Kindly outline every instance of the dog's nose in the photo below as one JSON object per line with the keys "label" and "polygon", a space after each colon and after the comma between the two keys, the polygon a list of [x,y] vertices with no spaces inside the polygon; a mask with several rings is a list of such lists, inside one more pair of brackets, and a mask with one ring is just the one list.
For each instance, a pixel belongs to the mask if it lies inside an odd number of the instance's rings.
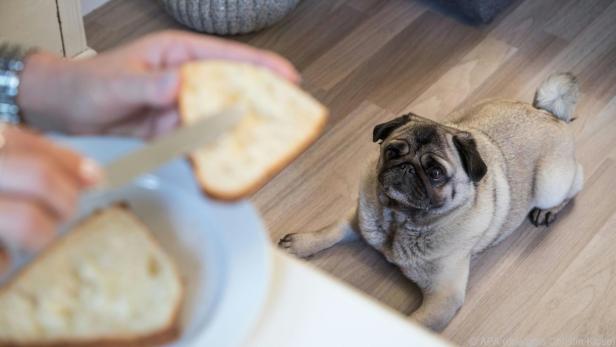
{"label": "dog's nose", "polygon": [[409,148],[408,144],[404,141],[398,140],[393,140],[390,144],[389,143],[385,149],[385,156],[387,160],[391,160],[399,158],[404,155],[408,154],[409,152]]}

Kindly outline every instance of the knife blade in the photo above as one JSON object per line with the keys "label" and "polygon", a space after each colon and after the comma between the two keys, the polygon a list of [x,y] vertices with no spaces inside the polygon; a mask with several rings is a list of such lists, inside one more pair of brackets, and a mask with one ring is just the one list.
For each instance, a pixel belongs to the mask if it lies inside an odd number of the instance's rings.
{"label": "knife blade", "polygon": [[222,134],[240,122],[244,113],[235,108],[231,108],[211,116],[204,117],[189,125],[177,129],[171,133],[156,139],[140,148],[105,165],[103,169],[105,177],[102,183],[93,188],[97,191],[122,187],[141,175],[150,172],[169,161],[215,140]]}

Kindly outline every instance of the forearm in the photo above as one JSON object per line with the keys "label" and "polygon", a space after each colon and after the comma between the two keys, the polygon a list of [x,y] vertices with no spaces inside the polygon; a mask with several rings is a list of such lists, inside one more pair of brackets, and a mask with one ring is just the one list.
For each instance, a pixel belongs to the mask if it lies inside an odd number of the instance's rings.
{"label": "forearm", "polygon": [[63,118],[70,109],[71,98],[76,96],[70,90],[68,74],[70,62],[48,52],[37,52],[26,56],[25,65],[21,75],[21,81],[17,101],[26,122],[35,127],[45,129],[64,130],[65,126]]}

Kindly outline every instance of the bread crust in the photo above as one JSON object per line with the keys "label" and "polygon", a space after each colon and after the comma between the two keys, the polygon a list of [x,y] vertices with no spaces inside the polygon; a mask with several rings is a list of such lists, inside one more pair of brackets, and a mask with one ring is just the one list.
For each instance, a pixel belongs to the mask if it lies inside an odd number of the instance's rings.
{"label": "bread crust", "polygon": [[[159,330],[143,336],[113,337],[99,339],[75,341],[61,340],[41,343],[33,342],[22,343],[0,340],[0,347],[107,347],[128,347],[155,346],[165,344],[177,340],[181,333],[180,316],[185,298],[186,292],[184,283],[180,280],[181,288],[180,299],[168,324]],[[3,285],[0,288],[0,295],[7,290],[37,262],[42,261],[57,247],[62,243],[66,242],[70,237],[70,231],[69,234],[55,242],[45,249],[38,255],[36,260],[29,263]],[[119,201],[107,207],[96,210],[86,218],[78,223],[74,228],[78,228],[91,219],[95,218],[109,208],[119,208],[130,212],[130,206],[128,202],[124,201]],[[136,221],[142,225],[148,231],[147,236],[154,243],[156,247],[162,248],[160,244],[141,220],[135,216]],[[176,266],[173,261],[173,266]]]}
{"label": "bread crust", "polygon": [[173,324],[159,331],[146,336],[138,337],[118,338],[107,338],[88,341],[84,340],[80,341],[58,341],[43,343],[17,343],[0,341],[0,347],[139,347],[156,346],[171,342],[175,340],[179,337],[180,333],[178,314],[177,313]]}
{"label": "bread crust", "polygon": [[[215,199],[227,202],[233,202],[252,195],[267,183],[307,149],[310,145],[316,141],[325,127],[329,114],[326,108],[323,108],[323,112],[320,116],[319,121],[302,143],[296,146],[294,151],[280,158],[277,162],[270,166],[266,172],[258,179],[249,186],[242,190],[238,190],[232,193],[219,190],[207,184],[201,171],[202,169],[196,162],[193,154],[186,155],[195,175],[196,179],[203,193]],[[186,85],[183,81],[187,78],[185,73],[181,73],[180,100],[178,104],[181,125],[187,125],[186,112],[186,106],[181,96]]]}

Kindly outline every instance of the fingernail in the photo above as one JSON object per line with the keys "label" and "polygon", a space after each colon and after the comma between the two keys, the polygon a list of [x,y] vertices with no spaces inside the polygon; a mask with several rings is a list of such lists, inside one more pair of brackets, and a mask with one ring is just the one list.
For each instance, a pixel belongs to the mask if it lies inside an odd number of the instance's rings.
{"label": "fingernail", "polygon": [[86,158],[81,161],[79,171],[80,169],[80,175],[83,180],[91,184],[98,182],[103,179],[103,172],[101,168],[98,163],[91,159]]}

